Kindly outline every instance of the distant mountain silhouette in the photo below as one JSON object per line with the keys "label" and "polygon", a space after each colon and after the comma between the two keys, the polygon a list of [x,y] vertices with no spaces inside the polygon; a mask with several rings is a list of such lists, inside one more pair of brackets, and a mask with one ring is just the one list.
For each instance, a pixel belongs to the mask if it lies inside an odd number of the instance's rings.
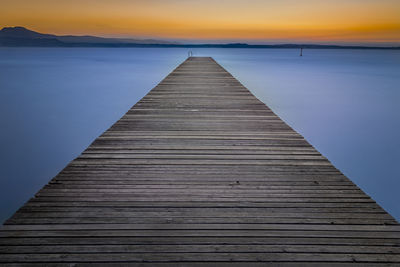
{"label": "distant mountain silhouette", "polygon": [[69,35],[61,36],[50,34],[39,33],[22,27],[4,27],[0,32],[0,46],[17,47],[29,46],[48,47],[170,47],[205,48],[209,47],[220,48],[298,48],[321,49],[400,49],[400,46],[394,47],[353,46],[325,45],[311,44],[289,44],[267,45],[252,45],[244,43],[218,44],[183,44],[161,40],[145,39],[113,38],[108,38],[92,36],[77,36]]}
{"label": "distant mountain silhouette", "polygon": [[71,35],[61,36],[50,34],[39,33],[19,26],[17,27],[4,27],[0,32],[0,46],[36,46],[34,45],[43,46],[91,46],[89,45],[98,46],[104,45],[107,46],[111,45],[138,44],[144,44],[148,45],[157,44],[172,45],[176,43],[161,40],[145,39],[114,38],[107,38],[92,36],[75,36]]}
{"label": "distant mountain silhouette", "polygon": [[43,34],[33,31],[27,29],[23,27],[4,27],[0,32],[0,37],[19,38],[35,38],[33,39],[40,38],[53,38],[57,37],[55,35],[47,34]]}

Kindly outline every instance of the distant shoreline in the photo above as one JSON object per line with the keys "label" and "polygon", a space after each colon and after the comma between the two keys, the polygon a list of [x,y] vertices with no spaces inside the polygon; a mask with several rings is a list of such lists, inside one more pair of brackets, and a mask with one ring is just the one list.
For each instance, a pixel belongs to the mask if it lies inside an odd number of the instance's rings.
{"label": "distant shoreline", "polygon": [[365,46],[351,46],[329,45],[302,45],[298,44],[276,45],[260,45],[238,44],[169,44],[120,44],[118,43],[114,44],[106,43],[108,44],[100,43],[66,43],[64,44],[9,44],[11,45],[0,44],[0,47],[12,47],[16,48],[21,47],[33,47],[44,48],[48,47],[57,48],[122,48],[229,48],[237,48],[260,49],[330,49],[346,49],[369,50],[400,50],[400,47],[387,47]]}
{"label": "distant shoreline", "polygon": [[5,27],[0,30],[0,47],[99,47],[130,48],[134,47],[153,48],[230,48],[271,49],[322,49],[351,49],[396,50],[400,50],[400,46],[390,46],[386,47],[382,46],[352,45],[307,44],[269,44],[271,45],[263,44],[231,43],[221,44],[210,44],[206,43],[200,44],[190,44],[171,42],[162,40],[148,39],[107,38],[94,36],[76,36],[70,35],[60,36],[52,34],[46,34],[33,31],[26,28],[25,27]]}

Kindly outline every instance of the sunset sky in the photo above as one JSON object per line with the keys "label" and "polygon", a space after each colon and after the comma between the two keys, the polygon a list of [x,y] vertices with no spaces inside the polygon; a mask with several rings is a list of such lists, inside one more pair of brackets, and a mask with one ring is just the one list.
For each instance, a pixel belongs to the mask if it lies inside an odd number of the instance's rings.
{"label": "sunset sky", "polygon": [[395,44],[400,44],[400,0],[207,0],[52,0],[0,0],[0,26],[24,26],[33,30],[45,33],[80,35],[84,34],[113,37],[156,38],[179,40],[190,42],[232,42],[267,43],[306,42],[310,43]]}

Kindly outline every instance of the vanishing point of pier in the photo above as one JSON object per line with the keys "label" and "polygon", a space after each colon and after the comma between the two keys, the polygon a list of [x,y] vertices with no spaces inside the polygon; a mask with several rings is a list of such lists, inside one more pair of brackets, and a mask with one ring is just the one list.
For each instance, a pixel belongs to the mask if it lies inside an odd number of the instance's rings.
{"label": "vanishing point of pier", "polygon": [[0,230],[0,266],[200,266],[264,266],[268,264],[282,266],[400,266],[400,226],[394,219],[338,170],[300,135],[292,129],[238,81],[211,58],[190,57],[170,74],[45,186],[10,218]]}

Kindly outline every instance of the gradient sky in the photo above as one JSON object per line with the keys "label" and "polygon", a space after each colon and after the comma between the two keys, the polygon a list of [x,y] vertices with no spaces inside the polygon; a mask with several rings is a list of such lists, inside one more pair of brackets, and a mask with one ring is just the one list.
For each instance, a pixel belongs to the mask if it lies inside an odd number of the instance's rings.
{"label": "gradient sky", "polygon": [[0,0],[0,26],[24,26],[39,32],[61,34],[85,34],[115,37],[132,37],[174,39],[182,39],[196,42],[209,41],[213,42],[244,41],[255,43],[307,42],[314,43],[355,43],[400,44],[400,0],[208,0],[18,0]]}

